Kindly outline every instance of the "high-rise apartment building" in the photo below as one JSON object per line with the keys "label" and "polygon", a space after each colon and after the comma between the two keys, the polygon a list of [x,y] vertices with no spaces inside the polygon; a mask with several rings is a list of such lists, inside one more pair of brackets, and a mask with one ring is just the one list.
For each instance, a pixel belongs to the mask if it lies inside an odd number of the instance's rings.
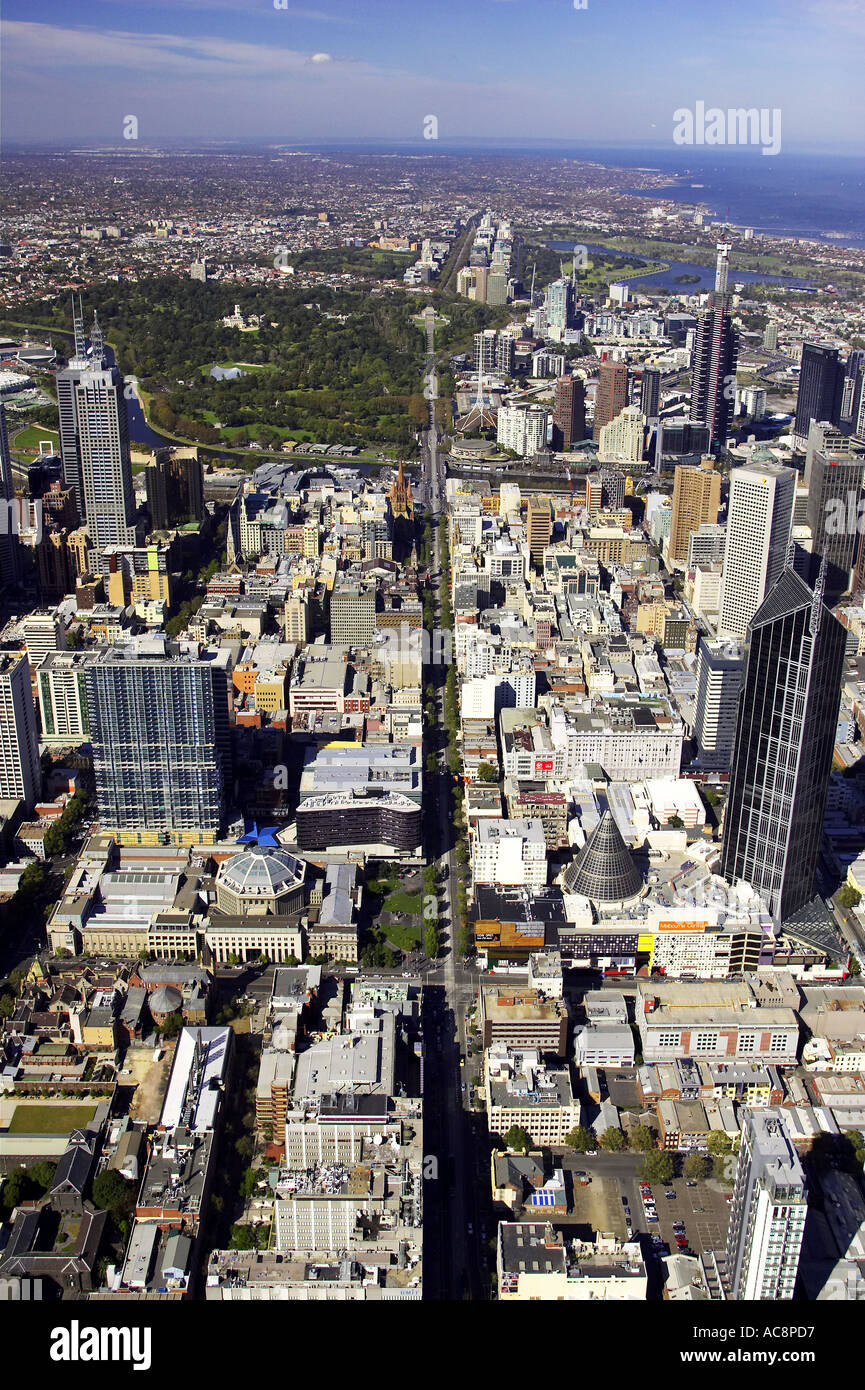
{"label": "high-rise apartment building", "polygon": [[545,294],[545,304],[548,327],[558,331],[563,331],[573,326],[574,304],[574,290],[572,282],[569,278],[563,277],[551,283],[547,288]]}
{"label": "high-rise apartment building", "polygon": [[775,921],[780,923],[812,899],[837,723],[846,636],[845,628],[823,603],[820,582],[814,592],[791,568],[785,568],[750,621],[747,634],[745,676],[738,712],[729,794],[724,821],[721,873],[731,884],[743,879],[764,896]]}
{"label": "high-rise apartment building", "polygon": [[674,472],[673,509],[667,558],[669,564],[683,565],[687,562],[689,538],[702,524],[717,524],[720,502],[721,474],[715,467],[714,456],[708,455],[702,459],[699,467],[678,465]]}
{"label": "high-rise apartment building", "polygon": [[616,418],[627,404],[628,394],[628,369],[626,363],[610,362],[602,362],[599,369],[599,377],[596,391],[593,430],[594,441],[599,441],[602,428]]}
{"label": "high-rise apartment building", "polygon": [[515,338],[513,333],[509,332],[498,333],[495,365],[497,370],[509,376],[513,376],[515,364]]}
{"label": "high-rise apartment building", "polygon": [[731,297],[727,290],[729,263],[729,246],[722,242],[718,247],[715,290],[709,307],[698,319],[692,371],[692,386],[690,419],[708,427],[712,446],[724,444],[729,433],[734,407],[736,371],[739,343],[738,332],[732,320]]}
{"label": "high-rise apartment building", "polygon": [[217,839],[225,819],[230,787],[229,679],[226,653],[201,658],[196,647],[155,637],[102,649],[85,669],[88,716],[100,825],[127,843],[193,842]]}
{"label": "high-rise apartment building", "polygon": [[39,760],[37,726],[31,683],[30,667],[26,657],[3,653],[0,657],[0,799],[23,800],[28,812],[32,811],[41,791],[41,772]]}
{"label": "high-rise apartment building", "polygon": [[743,1109],[742,1132],[726,1247],[726,1266],[730,1297],[737,1301],[788,1301],[793,1299],[807,1211],[807,1185],[804,1171],[779,1109]]}
{"label": "high-rise apartment building", "polygon": [[473,360],[474,370],[490,373],[496,370],[498,333],[495,329],[487,329],[474,335],[473,346]]}
{"label": "high-rise apartment building", "polygon": [[502,447],[511,449],[522,457],[532,457],[546,448],[548,430],[550,422],[550,413],[541,406],[503,406],[499,409],[497,419],[497,441]]}
{"label": "high-rise apartment building", "polygon": [[699,646],[697,668],[697,691],[694,730],[701,767],[722,772],[729,771],[733,755],[737,722],[738,700],[744,673],[744,648],[736,642],[713,642],[702,638]]}
{"label": "high-rise apartment building", "polygon": [[769,589],[785,567],[789,546],[795,490],[795,472],[782,466],[769,464],[759,467],[750,466],[731,470],[721,603],[718,633],[721,638],[743,639],[748,625]]}
{"label": "high-rise apartment building", "polygon": [[773,352],[778,348],[778,324],[770,320],[766,325],[764,330],[762,343],[764,351]]}
{"label": "high-rise apartment building", "polygon": [[828,344],[805,342],[802,349],[793,433],[802,442],[807,440],[812,420],[825,421],[838,425],[843,395],[844,365],[839,359],[839,349]]}
{"label": "high-rise apartment building", "polygon": [[558,378],[556,382],[553,418],[553,448],[567,450],[585,438],[585,391],[583,379],[575,374],[568,374]]}
{"label": "high-rise apartment building", "polygon": [[43,742],[56,746],[73,747],[90,738],[85,675],[85,669],[92,658],[89,652],[64,651],[49,653],[37,669],[37,685]]}

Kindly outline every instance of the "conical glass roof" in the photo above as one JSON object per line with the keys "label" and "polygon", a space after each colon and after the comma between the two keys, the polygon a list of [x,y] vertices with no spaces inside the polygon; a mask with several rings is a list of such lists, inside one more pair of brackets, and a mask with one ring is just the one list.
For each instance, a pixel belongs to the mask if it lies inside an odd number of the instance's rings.
{"label": "conical glass roof", "polygon": [[563,885],[566,892],[579,894],[594,902],[611,903],[622,901],[637,896],[642,889],[642,878],[623,839],[611,812],[607,810],[585,844],[565,871]]}

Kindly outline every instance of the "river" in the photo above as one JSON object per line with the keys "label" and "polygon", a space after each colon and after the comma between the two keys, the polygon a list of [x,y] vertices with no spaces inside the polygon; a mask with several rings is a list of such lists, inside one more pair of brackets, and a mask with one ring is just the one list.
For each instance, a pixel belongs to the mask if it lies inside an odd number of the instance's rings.
{"label": "river", "polygon": [[[704,266],[676,261],[669,263],[669,269],[655,272],[641,272],[625,277],[615,283],[635,284],[644,281],[646,290],[659,289],[685,296],[704,292],[714,288],[715,270],[714,265]],[[813,289],[807,282],[791,277],[751,271],[742,271],[731,268],[729,275],[730,286],[736,283],[748,284],[763,283],[790,289]],[[634,259],[645,259],[618,249],[597,244],[556,241],[546,243],[550,249],[564,252],[573,251],[575,244],[584,244],[590,253],[613,255],[628,259],[632,264]],[[681,275],[696,276],[697,280],[685,283],[676,283],[676,277]]]}

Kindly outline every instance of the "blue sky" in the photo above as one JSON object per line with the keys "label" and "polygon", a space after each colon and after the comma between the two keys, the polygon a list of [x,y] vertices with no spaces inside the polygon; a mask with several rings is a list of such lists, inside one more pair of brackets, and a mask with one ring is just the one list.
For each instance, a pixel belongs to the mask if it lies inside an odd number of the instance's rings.
{"label": "blue sky", "polygon": [[287,144],[362,139],[400,143],[422,139],[424,116],[436,115],[440,140],[564,140],[571,144],[671,145],[674,110],[702,100],[709,106],[781,108],[785,149],[831,147],[851,153],[865,148],[865,0],[591,0],[579,11],[571,0],[292,0],[192,0],[160,4],[131,0],[5,0],[2,45],[3,142],[101,142],[121,145],[124,116],[138,117],[140,143],[264,140]]}

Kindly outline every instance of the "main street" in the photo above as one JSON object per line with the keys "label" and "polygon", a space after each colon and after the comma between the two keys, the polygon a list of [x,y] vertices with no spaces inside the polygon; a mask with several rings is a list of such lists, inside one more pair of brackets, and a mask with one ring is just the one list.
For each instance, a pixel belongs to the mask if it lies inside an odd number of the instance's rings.
{"label": "main street", "polygon": [[[426,1150],[438,1160],[438,1179],[430,1184],[424,1282],[430,1297],[444,1299],[487,1297],[489,1285],[481,1234],[488,1219],[491,1230],[488,1154],[483,1117],[470,1112],[471,1083],[459,1060],[466,1044],[465,1015],[477,995],[479,972],[461,965],[455,952],[457,873],[446,740],[438,740],[436,773],[427,779],[427,791],[435,800],[436,811],[426,852],[438,875],[440,958],[427,974],[424,987],[424,1023],[426,1066],[424,1107]],[[429,401],[429,421],[421,447],[421,490],[432,525],[431,574],[443,577],[440,526],[446,524],[442,511],[442,473],[437,451],[436,407],[438,383],[433,342],[434,316],[427,312],[427,357],[424,392]],[[444,668],[433,667],[428,675],[434,686],[438,730],[445,730]],[[434,625],[441,627],[441,596],[438,584],[434,590]]]}

